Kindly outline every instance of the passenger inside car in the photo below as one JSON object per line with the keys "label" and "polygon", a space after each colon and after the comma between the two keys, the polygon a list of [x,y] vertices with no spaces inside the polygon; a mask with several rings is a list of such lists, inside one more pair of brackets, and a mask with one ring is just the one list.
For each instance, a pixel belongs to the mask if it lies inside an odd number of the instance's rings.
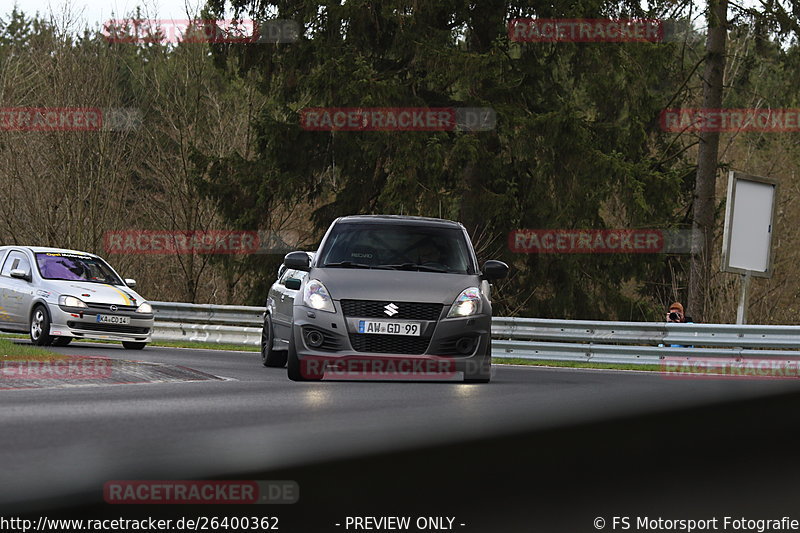
{"label": "passenger inside car", "polygon": [[72,280],[79,280],[86,279],[76,274],[72,269],[71,269],[60,261],[40,261],[40,271],[45,278],[52,278]]}

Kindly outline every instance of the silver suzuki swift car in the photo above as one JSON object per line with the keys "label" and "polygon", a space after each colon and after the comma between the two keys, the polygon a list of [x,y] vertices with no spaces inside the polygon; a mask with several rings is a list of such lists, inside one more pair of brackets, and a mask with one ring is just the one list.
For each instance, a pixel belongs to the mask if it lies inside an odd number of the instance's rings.
{"label": "silver suzuki swift car", "polygon": [[79,251],[41,247],[5,246],[0,249],[0,330],[10,332],[28,332],[33,344],[66,346],[73,339],[102,339],[120,341],[127,349],[142,349],[150,341],[154,318],[152,307],[132,289],[136,282],[131,279],[123,279],[99,256]]}
{"label": "silver suzuki swift car", "polygon": [[461,224],[447,220],[417,217],[365,215],[339,218],[329,228],[313,260],[304,252],[292,252],[283,259],[287,268],[308,273],[301,279],[287,280],[286,286],[297,290],[290,323],[276,325],[271,336],[273,349],[285,347],[289,378],[296,381],[321,379],[332,368],[342,368],[343,362],[354,361],[362,365],[343,365],[350,370],[343,375],[351,377],[366,369],[376,378],[387,376],[388,371],[403,375],[424,375],[427,370],[463,373],[464,380],[470,382],[488,382],[491,375],[491,318],[490,281],[507,276],[508,266],[500,261],[487,261],[480,269],[467,231]]}

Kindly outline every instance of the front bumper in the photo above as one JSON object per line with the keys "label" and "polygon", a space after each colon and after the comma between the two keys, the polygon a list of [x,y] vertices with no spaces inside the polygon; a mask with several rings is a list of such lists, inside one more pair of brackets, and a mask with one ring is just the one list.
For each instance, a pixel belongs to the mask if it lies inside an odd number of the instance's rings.
{"label": "front bumper", "polygon": [[[152,334],[154,319],[154,314],[137,313],[133,311],[114,311],[90,308],[73,308],[64,306],[49,304],[51,322],[50,335],[61,337],[69,337],[102,340],[145,342],[150,342]],[[97,322],[97,315],[125,316],[130,318],[129,324],[110,324]]]}
{"label": "front bumper", "polygon": [[[333,304],[338,312],[332,313],[312,309],[304,305],[294,305],[294,326],[292,332],[294,345],[298,359],[309,359],[333,362],[347,360],[420,360],[440,362],[436,367],[453,371],[469,373],[490,361],[491,315],[478,315],[461,318],[444,318],[449,306],[443,306],[443,311],[437,320],[402,320],[421,323],[421,335],[417,337],[397,335],[378,335],[359,333],[358,324],[360,320],[391,320],[391,317],[373,318],[345,316],[338,301]],[[322,336],[322,343],[314,348],[309,343],[309,334],[312,330]]]}

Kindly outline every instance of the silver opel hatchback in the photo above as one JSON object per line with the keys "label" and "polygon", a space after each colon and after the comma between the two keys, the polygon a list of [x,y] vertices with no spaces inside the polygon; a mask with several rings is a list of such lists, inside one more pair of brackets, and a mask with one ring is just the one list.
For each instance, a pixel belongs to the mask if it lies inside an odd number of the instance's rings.
{"label": "silver opel hatchback", "polygon": [[131,288],[136,285],[133,279],[123,279],[99,256],[79,251],[41,247],[5,246],[0,249],[0,330],[10,332],[28,332],[33,344],[66,346],[74,338],[122,341],[124,348],[141,350],[150,341],[154,318],[152,306]]}
{"label": "silver opel hatchback", "polygon": [[[360,366],[348,365],[349,369],[371,370],[372,378],[388,377],[388,371],[403,375],[424,375],[427,370],[461,373],[467,382],[489,382],[491,374],[491,306],[489,281],[507,276],[508,266],[500,261],[487,261],[480,269],[467,230],[457,222],[423,217],[363,215],[339,218],[330,226],[313,260],[304,252],[292,252],[283,259],[287,268],[308,273],[302,280],[286,280],[286,286],[298,290],[292,309],[291,324],[285,329],[276,327],[272,337],[274,349],[286,345],[289,378],[296,381],[321,379],[331,368],[342,368],[341,363],[351,361],[369,364]],[[360,371],[349,371],[342,375],[353,377]]]}

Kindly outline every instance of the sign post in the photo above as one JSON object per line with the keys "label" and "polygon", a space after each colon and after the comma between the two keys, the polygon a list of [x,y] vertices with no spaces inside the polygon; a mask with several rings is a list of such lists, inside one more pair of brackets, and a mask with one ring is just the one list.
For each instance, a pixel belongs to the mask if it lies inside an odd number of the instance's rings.
{"label": "sign post", "polygon": [[761,277],[768,278],[772,276],[772,240],[778,184],[776,179],[749,175],[738,172],[730,171],[729,176],[724,231],[723,238],[721,271],[741,274],[741,287],[739,304],[737,312],[737,325],[746,323],[748,292],[751,277]]}
{"label": "sign post", "polygon": [[736,324],[747,324],[747,308],[749,299],[749,295],[748,291],[751,278],[751,273],[741,275],[739,304],[737,310],[737,319]]}

